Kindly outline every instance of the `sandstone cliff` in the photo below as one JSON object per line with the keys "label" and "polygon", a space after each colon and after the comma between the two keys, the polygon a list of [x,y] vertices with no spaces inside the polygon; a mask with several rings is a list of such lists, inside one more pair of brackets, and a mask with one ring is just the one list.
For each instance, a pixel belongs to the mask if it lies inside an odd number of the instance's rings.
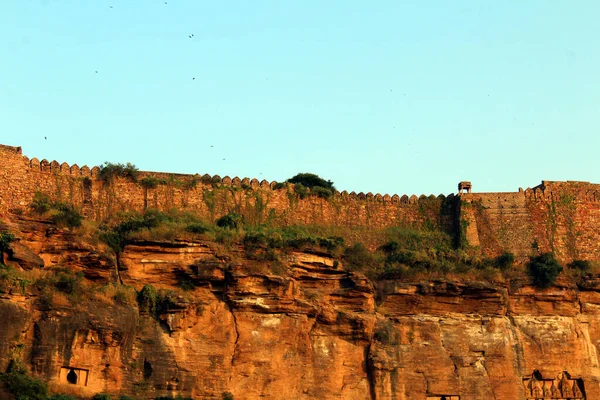
{"label": "sandstone cliff", "polygon": [[[597,352],[600,341],[600,278],[590,278],[578,286],[563,281],[545,290],[532,287],[523,278],[494,282],[451,279],[369,281],[362,275],[348,271],[327,252],[295,250],[282,253],[275,265],[251,255],[235,242],[226,246],[209,240],[130,241],[117,258],[103,243],[94,243],[42,219],[7,214],[0,227],[17,237],[3,253],[4,263],[20,273],[19,279],[4,279],[0,292],[0,371],[4,371],[12,359],[22,360],[32,375],[44,379],[55,392],[69,393],[85,398],[101,392],[151,398],[161,395],[180,395],[200,399],[220,399],[228,391],[237,399],[455,399],[600,398],[600,371]],[[134,298],[147,284],[157,288],[161,297],[144,302]],[[42,284],[30,284],[34,279],[60,289],[50,293]],[[78,271],[83,278],[75,278],[66,271]]]}

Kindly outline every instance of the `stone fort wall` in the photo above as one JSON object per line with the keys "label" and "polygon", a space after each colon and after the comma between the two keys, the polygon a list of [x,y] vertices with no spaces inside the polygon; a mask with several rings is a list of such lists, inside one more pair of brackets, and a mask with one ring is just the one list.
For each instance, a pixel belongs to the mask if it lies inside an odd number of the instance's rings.
{"label": "stone fort wall", "polygon": [[277,189],[277,183],[246,178],[140,172],[140,177],[151,176],[161,180],[162,184],[150,189],[126,179],[117,179],[109,185],[98,179],[99,168],[73,165],[23,156],[21,148],[0,145],[0,186],[0,214],[27,209],[37,191],[45,193],[57,200],[71,202],[88,217],[100,220],[118,211],[142,211],[148,208],[164,210],[175,209],[199,213],[212,221],[229,212],[239,212],[249,223],[308,224],[348,227],[381,228],[403,224],[429,224],[444,230],[460,232],[467,244],[480,248],[483,255],[493,257],[507,250],[524,259],[536,251],[553,251],[564,262],[576,259],[600,260],[600,185],[583,182],[562,182],[544,181],[536,187],[507,193],[465,193],[434,196],[408,196],[337,192],[329,200],[311,196],[301,199],[294,193],[292,185]]}
{"label": "stone fort wall", "polygon": [[540,252],[552,251],[563,263],[576,259],[600,260],[600,185],[584,182],[566,181],[568,182],[543,181],[540,185],[513,193],[475,193],[461,194],[460,218],[468,243],[480,247],[484,255],[492,256],[504,251],[509,251],[519,256],[524,257]]}
{"label": "stone fort wall", "polygon": [[116,179],[112,184],[107,184],[98,178],[99,167],[92,167],[73,165],[23,156],[21,148],[0,145],[0,177],[3,191],[0,197],[0,214],[29,207],[36,191],[50,195],[54,199],[72,203],[88,217],[100,220],[111,214],[121,211],[142,211],[148,208],[164,210],[177,209],[197,212],[212,221],[229,212],[239,212],[251,223],[276,222],[283,224],[309,224],[374,228],[379,228],[401,224],[419,224],[427,220],[446,229],[450,229],[450,214],[439,212],[445,196],[407,196],[337,192],[329,200],[311,196],[301,199],[294,193],[293,185],[276,189],[277,182],[245,178],[160,173],[140,171],[140,178],[151,176],[163,181],[156,188],[149,188],[127,179]]}

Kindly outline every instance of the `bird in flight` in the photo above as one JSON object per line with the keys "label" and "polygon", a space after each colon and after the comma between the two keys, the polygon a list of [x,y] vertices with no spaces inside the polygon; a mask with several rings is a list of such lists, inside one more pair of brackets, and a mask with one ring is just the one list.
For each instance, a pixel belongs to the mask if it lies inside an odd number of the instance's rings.
{"label": "bird in flight", "polygon": [[188,35],[190,39],[194,37],[194,34],[190,34],[192,35]]}
{"label": "bird in flight", "polygon": [[194,76],[192,80],[195,80],[195,78]]}
{"label": "bird in flight", "polygon": [[44,139],[47,140],[47,137],[45,135]]}

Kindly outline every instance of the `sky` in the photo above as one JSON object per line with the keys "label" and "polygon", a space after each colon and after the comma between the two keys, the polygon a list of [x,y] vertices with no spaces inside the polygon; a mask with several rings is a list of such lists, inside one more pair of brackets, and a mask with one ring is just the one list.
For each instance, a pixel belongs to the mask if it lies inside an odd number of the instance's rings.
{"label": "sky", "polygon": [[263,0],[244,1],[160,0],[0,0],[0,143],[22,147],[25,156],[91,166],[109,162],[133,163],[141,170],[254,178],[283,181],[301,172],[311,172],[333,181],[338,190],[407,195],[456,193],[458,181],[471,180],[474,192],[509,192],[537,185],[543,180],[573,180],[600,183],[600,30],[598,1],[466,0],[441,1]]}

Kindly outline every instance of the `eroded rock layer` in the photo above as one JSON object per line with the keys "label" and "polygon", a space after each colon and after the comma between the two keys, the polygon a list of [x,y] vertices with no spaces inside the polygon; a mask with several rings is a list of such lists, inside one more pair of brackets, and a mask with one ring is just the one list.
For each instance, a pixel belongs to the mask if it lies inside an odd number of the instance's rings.
{"label": "eroded rock layer", "polygon": [[[600,398],[600,370],[597,359],[600,340],[600,280],[591,279],[579,287],[558,285],[542,291],[520,281],[505,285],[480,282],[438,280],[425,282],[385,281],[373,285],[364,276],[346,271],[326,253],[295,251],[282,254],[276,270],[232,244],[225,252],[221,245],[204,241],[137,242],[127,245],[117,260],[103,245],[85,244],[76,237],[45,222],[21,217],[4,222],[3,229],[13,232],[17,238],[3,256],[6,264],[29,271],[57,265],[76,271],[95,284],[114,283],[130,286],[139,291],[146,285],[174,291],[166,304],[156,309],[125,301],[107,301],[91,296],[48,301],[45,292],[6,290],[0,296],[0,370],[5,370],[11,359],[21,359],[34,376],[44,379],[54,390],[90,397],[99,392],[118,393],[150,398],[160,395],[189,396],[195,399],[221,399],[224,392],[231,392],[238,399],[471,399]],[[180,290],[182,281],[187,283],[189,291]]]}

